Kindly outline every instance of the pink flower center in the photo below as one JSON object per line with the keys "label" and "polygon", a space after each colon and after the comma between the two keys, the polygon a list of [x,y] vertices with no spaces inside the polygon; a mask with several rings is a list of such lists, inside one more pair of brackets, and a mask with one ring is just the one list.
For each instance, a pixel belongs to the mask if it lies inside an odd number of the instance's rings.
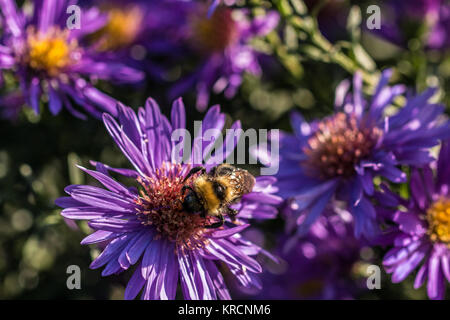
{"label": "pink flower center", "polygon": [[351,116],[341,112],[331,117],[326,119],[319,123],[317,132],[309,139],[308,144],[304,151],[308,158],[302,163],[314,176],[318,176],[323,179],[341,176],[346,178],[355,174],[355,165],[370,154],[380,138],[382,133],[380,129],[363,121],[358,122],[355,116]]}
{"label": "pink flower center", "polygon": [[209,217],[203,218],[199,215],[185,212],[182,205],[184,198],[182,191],[184,175],[181,174],[183,167],[179,164],[169,164],[165,163],[161,168],[156,170],[155,177],[145,179],[139,178],[138,181],[142,187],[140,191],[140,196],[136,201],[140,208],[137,213],[138,217],[142,222],[142,224],[152,226],[159,232],[158,237],[164,237],[172,241],[185,248],[192,249],[203,247],[208,243],[204,235],[210,231],[204,227],[211,223]]}

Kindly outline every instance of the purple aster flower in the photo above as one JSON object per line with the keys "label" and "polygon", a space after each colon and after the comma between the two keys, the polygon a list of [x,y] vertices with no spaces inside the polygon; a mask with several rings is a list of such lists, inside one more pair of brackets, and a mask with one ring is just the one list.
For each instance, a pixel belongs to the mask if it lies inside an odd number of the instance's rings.
{"label": "purple aster flower", "polygon": [[[395,97],[405,90],[400,84],[392,87],[386,86],[392,72],[388,70],[382,73],[380,80],[371,99],[367,100],[362,96],[362,80],[359,72],[355,75],[353,83],[353,92],[349,93],[350,82],[344,81],[337,87],[335,100],[336,110],[334,114],[323,119],[307,123],[299,113],[293,113],[290,121],[295,134],[280,133],[280,149],[279,170],[277,174],[279,193],[284,199],[292,198],[298,202],[298,214],[306,212],[305,218],[297,219],[299,236],[304,235],[330,202],[336,200],[345,201],[349,210],[354,217],[355,236],[373,237],[378,231],[378,218],[370,199],[375,189],[373,181],[374,177],[381,177],[395,183],[406,182],[406,175],[399,169],[399,165],[423,166],[433,160],[429,153],[429,148],[438,145],[440,139],[448,137],[450,133],[450,124],[446,121],[441,125],[439,118],[443,112],[443,106],[427,102],[434,95],[435,89],[429,89],[422,93],[408,98],[405,106],[399,109],[394,115],[386,116],[385,110]],[[274,161],[262,146],[254,151],[263,163],[269,164]]]}
{"label": "purple aster flower", "polygon": [[[397,283],[402,281],[415,270],[418,269],[414,283],[414,288],[417,289],[427,282],[427,291],[430,299],[444,299],[446,285],[450,280],[450,170],[449,166],[450,156],[450,144],[447,140],[442,146],[437,163],[412,171],[410,179],[410,199],[406,200],[385,189],[386,195],[392,200],[382,202],[401,205],[401,207],[390,212],[395,225],[393,232],[385,236],[388,240],[392,239],[393,248],[388,251],[383,260],[383,264],[387,272],[392,274],[392,282]],[[434,175],[432,167],[436,168]]]}
{"label": "purple aster flower", "polygon": [[[166,60],[173,55],[172,53],[179,50],[178,42],[179,26],[185,19],[185,5],[178,0],[166,1],[159,0],[151,1],[137,0],[124,2],[119,0],[108,1],[90,1],[100,9],[101,15],[105,21],[103,27],[86,37],[87,41],[97,54],[99,59],[110,61],[121,61],[136,69],[144,70],[156,79],[161,79],[166,71],[161,60]],[[153,58],[163,58],[155,62]]]}
{"label": "purple aster flower", "polygon": [[[411,0],[409,1],[388,1],[383,9],[383,22],[380,29],[373,30],[376,34],[393,43],[406,48],[411,36],[423,36],[426,47],[433,49],[441,49],[450,47],[450,6],[447,1],[437,0]],[[420,35],[424,25],[426,30],[425,34]]]}
{"label": "purple aster flower", "polygon": [[[255,298],[262,299],[352,299],[360,287],[360,283],[351,277],[354,266],[360,259],[360,253],[363,243],[355,238],[353,233],[352,216],[348,211],[342,209],[327,207],[324,216],[319,217],[307,234],[299,241],[293,241],[285,235],[279,236],[277,254],[284,262],[265,271],[261,277],[264,289]],[[290,210],[285,210],[284,214],[288,214]],[[285,249],[291,247],[289,251]]]}
{"label": "purple aster flower", "polygon": [[[217,106],[210,108],[203,121],[202,131],[194,138],[194,151],[191,155],[191,164],[174,163],[172,155],[174,143],[171,139],[172,133],[176,130],[185,128],[185,108],[180,98],[173,103],[170,120],[161,114],[155,101],[149,98],[144,108],[140,108],[137,114],[130,108],[119,105],[118,110],[118,122],[108,114],[104,114],[104,124],[118,146],[131,163],[135,169],[115,169],[100,163],[95,163],[95,171],[79,167],[100,182],[105,188],[82,185],[68,186],[65,191],[70,195],[56,200],[57,205],[63,207],[62,215],[66,218],[88,220],[90,227],[96,231],[84,239],[81,244],[107,243],[103,251],[90,265],[94,269],[104,266],[103,276],[120,273],[136,264],[136,269],[125,290],[125,299],[134,299],[142,289],[142,299],[174,299],[179,281],[185,299],[230,299],[221,271],[227,269],[246,287],[261,287],[256,274],[261,272],[261,266],[251,257],[265,250],[242,238],[239,232],[248,226],[244,219],[250,218],[263,219],[276,215],[275,205],[281,203],[281,198],[271,194],[277,190],[271,185],[276,181],[271,177],[258,177],[252,192],[245,195],[236,207],[239,211],[235,224],[228,221],[218,229],[204,228],[212,223],[215,218],[185,212],[182,206],[184,178],[193,166],[197,166],[195,158],[196,151],[205,156],[212,149],[211,140],[203,141],[203,132],[212,128],[222,131],[226,118]],[[136,185],[128,188],[111,177],[110,172],[135,179]],[[207,169],[215,166],[215,160],[204,158],[204,164]],[[224,146],[223,160],[232,152]],[[240,122],[235,122],[231,128],[240,128]]]}
{"label": "purple aster flower", "polygon": [[72,1],[34,0],[34,11],[31,15],[17,8],[15,2],[11,0],[1,0],[0,5],[1,13],[4,19],[5,31],[0,43],[0,69],[7,70],[13,73],[18,79],[20,90],[31,107],[38,113],[41,98],[44,94],[48,99],[49,108],[52,114],[58,114],[63,106],[76,116],[84,118],[83,114],[73,108],[72,101],[83,107],[84,111],[98,117],[106,111],[112,114],[117,114],[115,108],[117,102],[91,85],[88,79],[104,79],[119,82],[136,82],[142,80],[143,73],[119,63],[106,63],[99,59],[95,59],[91,54],[92,48],[83,46],[79,39],[101,27],[106,21],[100,16],[97,7],[82,11],[81,16],[81,29],[68,29],[66,25],[70,15],[65,12]]}
{"label": "purple aster flower", "polygon": [[195,86],[197,93],[197,109],[205,110],[209,102],[210,92],[219,93],[223,92],[227,98],[233,98],[241,84],[243,72],[247,72],[257,75],[262,72],[258,61],[259,53],[248,44],[253,38],[266,35],[276,27],[280,16],[275,11],[250,19],[245,10],[233,10],[229,8],[220,6],[208,17],[206,8],[203,4],[192,3],[186,26],[182,28],[188,44],[196,54],[201,56],[202,62],[195,72],[178,82],[172,89],[171,96],[178,96]]}

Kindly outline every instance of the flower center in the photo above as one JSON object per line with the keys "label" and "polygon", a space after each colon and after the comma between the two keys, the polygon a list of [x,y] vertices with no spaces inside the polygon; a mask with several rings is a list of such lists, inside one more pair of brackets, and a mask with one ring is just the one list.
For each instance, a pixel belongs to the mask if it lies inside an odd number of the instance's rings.
{"label": "flower center", "polygon": [[44,71],[51,75],[56,75],[64,68],[72,64],[75,60],[72,53],[76,51],[77,45],[76,40],[68,40],[68,33],[55,28],[44,34],[40,32],[36,32],[32,29],[28,29],[27,42],[27,54],[25,60],[32,69],[39,71]]}
{"label": "flower center", "polygon": [[179,164],[165,164],[155,172],[155,178],[137,179],[142,187],[140,191],[140,197],[135,201],[139,206],[137,214],[143,225],[153,226],[159,233],[158,237],[164,237],[172,241],[185,248],[192,249],[205,246],[207,242],[204,236],[209,231],[204,227],[212,222],[209,217],[203,218],[197,214],[188,213],[184,211],[182,205],[184,198],[182,191],[184,175],[182,173],[183,167]]}
{"label": "flower center", "polygon": [[98,44],[97,51],[105,51],[118,49],[126,47],[134,42],[140,30],[140,28],[143,22],[143,14],[139,7],[135,6],[130,6],[126,8],[113,8],[107,9],[108,19],[107,23],[94,37]]}
{"label": "flower center", "polygon": [[206,14],[202,12],[199,16],[194,17],[192,21],[193,39],[194,42],[199,48],[207,53],[211,53],[224,51],[227,47],[237,41],[238,33],[237,25],[232,16],[232,10],[227,8],[217,8],[214,12],[212,16],[208,18]]}
{"label": "flower center", "polygon": [[429,230],[428,231],[432,240],[442,242],[450,245],[450,199],[446,198],[442,198],[433,203],[429,208],[426,215],[429,226]]}
{"label": "flower center", "polygon": [[307,168],[309,172],[324,179],[340,176],[347,177],[354,175],[355,171],[354,166],[364,158],[368,156],[377,143],[382,133],[380,129],[372,125],[367,123],[363,120],[358,123],[357,117],[338,112],[336,115],[326,119],[319,123],[317,132],[308,140],[308,146],[303,149],[308,158],[303,163]]}

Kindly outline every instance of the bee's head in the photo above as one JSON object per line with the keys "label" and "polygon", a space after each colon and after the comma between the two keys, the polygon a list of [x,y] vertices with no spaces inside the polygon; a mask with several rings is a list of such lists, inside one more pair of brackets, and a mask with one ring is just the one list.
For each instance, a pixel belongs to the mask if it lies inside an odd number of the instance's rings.
{"label": "bee's head", "polygon": [[184,198],[183,203],[183,208],[186,212],[191,213],[196,213],[201,212],[203,208],[200,201],[197,196],[192,190],[188,190]]}

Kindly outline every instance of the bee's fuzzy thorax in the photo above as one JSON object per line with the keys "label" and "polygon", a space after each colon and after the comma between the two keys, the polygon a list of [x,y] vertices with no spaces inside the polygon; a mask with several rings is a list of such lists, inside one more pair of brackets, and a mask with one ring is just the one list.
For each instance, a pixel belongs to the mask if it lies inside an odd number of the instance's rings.
{"label": "bee's fuzzy thorax", "polygon": [[205,176],[199,176],[194,182],[194,188],[197,193],[201,196],[204,203],[204,206],[209,215],[215,215],[219,214],[219,210],[221,206],[221,202],[214,190],[212,182]]}

